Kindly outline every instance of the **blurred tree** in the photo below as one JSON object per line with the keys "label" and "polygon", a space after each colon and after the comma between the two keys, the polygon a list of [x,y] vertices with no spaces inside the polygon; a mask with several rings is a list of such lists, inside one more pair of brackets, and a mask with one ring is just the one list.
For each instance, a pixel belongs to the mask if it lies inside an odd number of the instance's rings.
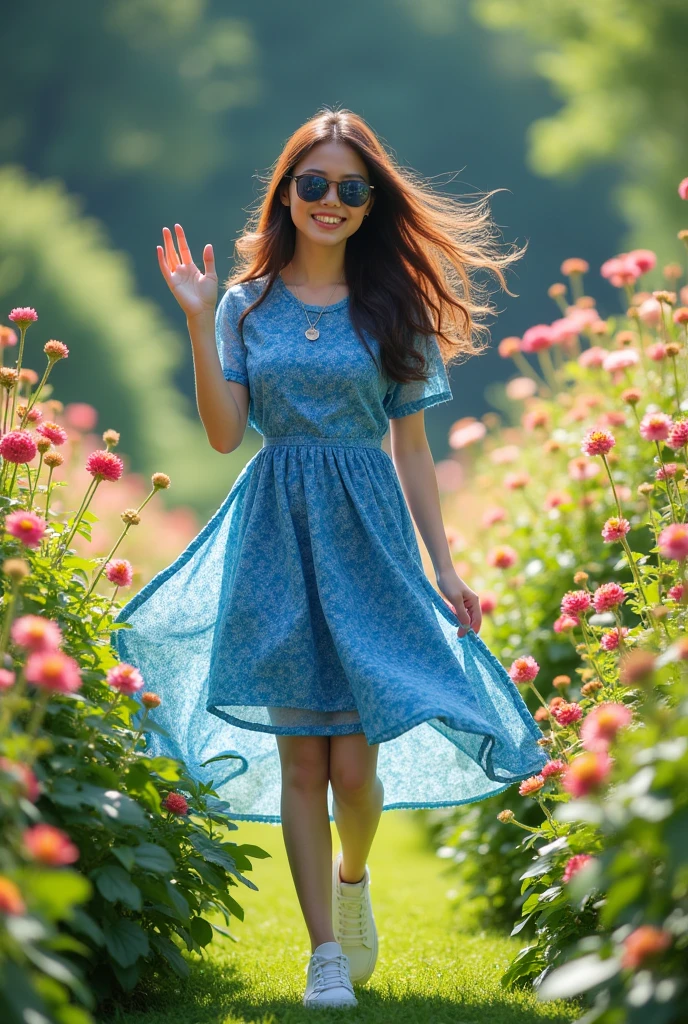
{"label": "blurred tree", "polygon": [[12,305],[33,305],[39,312],[39,322],[27,336],[24,364],[42,374],[45,363],[43,344],[53,337],[65,342],[71,351],[67,364],[58,363],[51,377],[56,397],[65,402],[86,401],[99,411],[99,432],[112,427],[121,433],[119,453],[127,456],[131,470],[148,474],[157,470],[171,474],[172,486],[160,496],[172,504],[188,504],[202,514],[218,506],[248,454],[257,449],[258,435],[250,429],[242,449],[225,456],[211,448],[192,402],[174,386],[171,375],[186,353],[181,334],[167,327],[153,302],[137,295],[128,255],[112,251],[100,222],[80,216],[79,205],[59,181],[35,182],[19,167],[0,168],[0,297],[6,311],[0,320],[9,325],[6,317]]}
{"label": "blurred tree", "polygon": [[629,228],[624,245],[654,248],[665,261],[680,259],[686,252],[676,239],[676,228],[685,212],[677,195],[677,184],[688,172],[688,9],[685,0],[537,0],[474,0],[472,8],[481,24],[510,33],[512,48],[523,51],[523,33],[538,46],[533,65],[565,103],[554,115],[534,120],[528,131],[530,165],[538,174],[572,180],[592,164],[613,163],[619,168],[620,183],[613,193]]}

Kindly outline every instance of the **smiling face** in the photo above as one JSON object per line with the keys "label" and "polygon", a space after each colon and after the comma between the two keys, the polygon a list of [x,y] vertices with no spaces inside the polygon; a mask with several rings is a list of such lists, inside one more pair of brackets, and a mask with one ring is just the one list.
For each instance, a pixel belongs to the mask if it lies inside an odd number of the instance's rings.
{"label": "smiling face", "polygon": [[317,201],[307,202],[298,197],[295,180],[289,179],[283,184],[280,196],[282,203],[290,207],[292,220],[297,229],[314,242],[325,245],[339,244],[357,231],[373,204],[373,192],[364,205],[359,207],[347,206],[340,200],[335,182],[356,179],[371,182],[365,164],[357,152],[346,144],[328,142],[315,145],[295,166],[291,172],[295,175],[310,172],[321,174],[331,182],[325,195]]}

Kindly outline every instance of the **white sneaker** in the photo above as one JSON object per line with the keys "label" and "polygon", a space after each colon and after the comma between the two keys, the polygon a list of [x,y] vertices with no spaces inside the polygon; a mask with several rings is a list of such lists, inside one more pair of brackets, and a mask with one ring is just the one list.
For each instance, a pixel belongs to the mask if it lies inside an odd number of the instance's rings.
{"label": "white sneaker", "polygon": [[341,851],[334,860],[332,893],[333,905],[333,929],[335,936],[349,960],[351,982],[364,984],[373,973],[378,954],[378,937],[370,897],[370,874],[367,864],[363,880],[357,883],[347,883],[341,880],[340,867],[342,856]]}
{"label": "white sneaker", "polygon": [[343,952],[339,942],[327,941],[316,947],[311,956],[307,969],[307,982],[302,1004],[307,1007],[333,1007],[358,1006],[358,1001],[354,993],[349,974],[349,965],[347,956]]}

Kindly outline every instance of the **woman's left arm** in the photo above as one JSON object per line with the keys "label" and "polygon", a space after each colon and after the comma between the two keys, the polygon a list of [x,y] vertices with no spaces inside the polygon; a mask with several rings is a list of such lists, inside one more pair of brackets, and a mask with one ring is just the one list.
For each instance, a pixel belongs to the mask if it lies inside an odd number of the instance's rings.
{"label": "woman's left arm", "polygon": [[435,468],[425,430],[424,409],[406,416],[390,419],[390,437],[392,456],[399,480],[408,505],[432,561],[439,590],[451,602],[462,625],[457,632],[458,637],[464,637],[471,627],[477,635],[481,627],[482,615],[478,596],[456,572],[454,568],[442,518]]}

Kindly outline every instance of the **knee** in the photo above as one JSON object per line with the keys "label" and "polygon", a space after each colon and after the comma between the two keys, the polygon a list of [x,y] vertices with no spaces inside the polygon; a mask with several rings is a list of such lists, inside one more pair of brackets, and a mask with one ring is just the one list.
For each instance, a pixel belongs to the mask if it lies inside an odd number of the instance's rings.
{"label": "knee", "polygon": [[355,803],[368,800],[378,781],[375,772],[371,775],[364,771],[362,767],[355,764],[340,765],[332,769],[330,779],[334,795],[341,803]]}
{"label": "knee", "polygon": [[326,788],[328,783],[328,769],[327,758],[322,756],[322,752],[305,749],[296,752],[282,762],[282,776],[284,784],[300,791],[305,792],[317,791]]}

